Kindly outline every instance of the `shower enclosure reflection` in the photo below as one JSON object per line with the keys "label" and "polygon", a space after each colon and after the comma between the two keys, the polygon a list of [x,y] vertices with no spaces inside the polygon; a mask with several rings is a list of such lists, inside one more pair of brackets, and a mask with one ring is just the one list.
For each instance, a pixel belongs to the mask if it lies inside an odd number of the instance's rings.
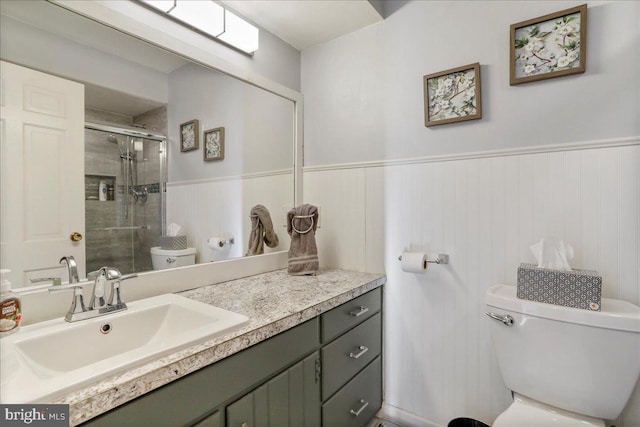
{"label": "shower enclosure reflection", "polygon": [[166,182],[164,162],[165,138],[159,135],[148,134],[135,130],[88,123],[85,127],[85,208],[86,230],[86,271],[94,271],[105,265],[116,265],[123,274],[152,270],[150,247],[155,246],[163,230],[164,195],[161,190]]}

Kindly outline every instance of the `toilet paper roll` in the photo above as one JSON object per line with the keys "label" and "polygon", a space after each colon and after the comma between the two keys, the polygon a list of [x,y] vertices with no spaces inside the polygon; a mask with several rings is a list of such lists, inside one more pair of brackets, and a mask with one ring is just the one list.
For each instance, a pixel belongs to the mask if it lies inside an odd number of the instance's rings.
{"label": "toilet paper roll", "polygon": [[403,252],[402,256],[401,265],[402,270],[406,272],[417,273],[423,273],[427,271],[428,265],[427,258],[427,254],[419,252]]}
{"label": "toilet paper roll", "polygon": [[212,237],[208,239],[208,247],[215,251],[221,251],[225,249],[229,246],[229,241],[220,237]]}

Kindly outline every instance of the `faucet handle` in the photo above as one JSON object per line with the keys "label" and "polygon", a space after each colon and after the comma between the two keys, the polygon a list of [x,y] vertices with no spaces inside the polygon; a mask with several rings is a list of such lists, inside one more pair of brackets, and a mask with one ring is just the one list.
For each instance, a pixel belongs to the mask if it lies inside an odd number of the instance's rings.
{"label": "faucet handle", "polygon": [[117,268],[113,267],[109,267],[105,266],[95,271],[90,272],[86,275],[88,280],[95,280],[102,272],[107,280],[111,280],[120,279],[122,276],[121,272]]}
{"label": "faucet handle", "polygon": [[136,278],[138,277],[137,273],[121,277],[111,284],[111,293],[109,298],[108,305],[124,306],[124,303],[122,301],[120,291],[120,286],[121,282],[130,279]]}

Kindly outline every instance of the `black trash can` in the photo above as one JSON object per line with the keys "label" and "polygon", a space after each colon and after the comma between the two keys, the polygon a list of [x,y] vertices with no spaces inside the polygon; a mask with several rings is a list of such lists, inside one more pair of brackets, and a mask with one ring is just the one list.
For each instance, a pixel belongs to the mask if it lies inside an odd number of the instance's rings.
{"label": "black trash can", "polygon": [[491,427],[486,424],[480,421],[475,420],[470,418],[457,418],[452,420],[448,423],[448,427]]}

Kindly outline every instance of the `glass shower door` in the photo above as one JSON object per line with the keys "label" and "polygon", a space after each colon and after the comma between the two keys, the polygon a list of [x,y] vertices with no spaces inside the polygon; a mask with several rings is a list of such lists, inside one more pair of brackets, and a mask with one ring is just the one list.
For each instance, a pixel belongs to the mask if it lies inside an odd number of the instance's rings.
{"label": "glass shower door", "polygon": [[86,252],[87,272],[94,271],[104,266],[112,266],[117,268],[124,274],[152,270],[150,248],[156,245],[163,228],[163,185],[164,181],[163,164],[164,140],[160,140],[125,134],[126,130],[120,130],[111,128],[107,131],[87,128],[85,132],[85,198]]}

